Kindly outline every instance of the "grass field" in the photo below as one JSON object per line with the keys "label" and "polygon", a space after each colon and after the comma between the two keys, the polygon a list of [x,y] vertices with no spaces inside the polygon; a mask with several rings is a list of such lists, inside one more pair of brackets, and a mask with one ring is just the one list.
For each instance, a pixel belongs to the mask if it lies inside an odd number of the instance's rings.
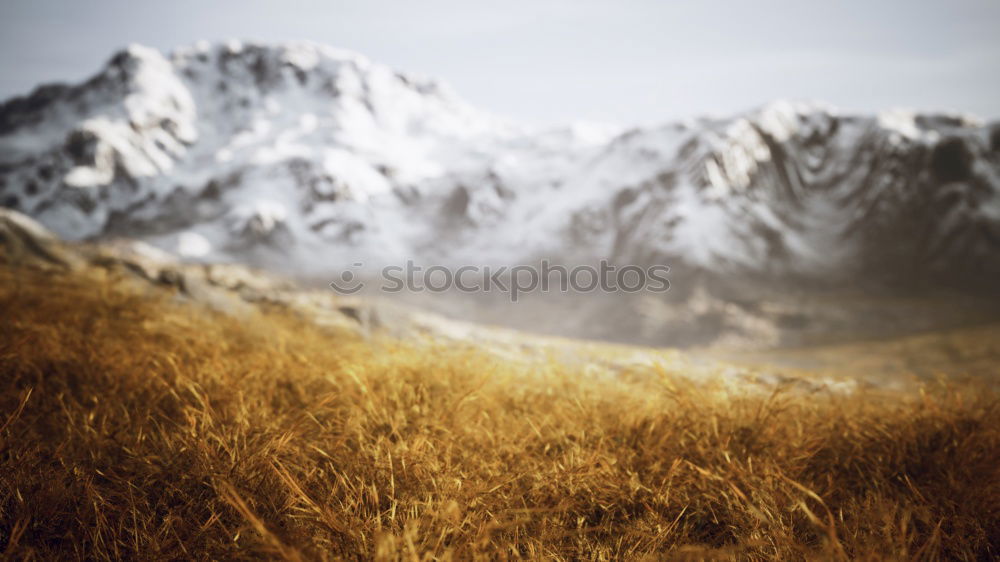
{"label": "grass field", "polygon": [[1000,556],[1000,398],[992,388],[971,382],[928,385],[919,392],[802,393],[790,390],[740,395],[714,383],[696,384],[669,374],[604,377],[585,375],[580,366],[543,362],[531,368],[464,346],[362,339],[351,333],[324,330],[277,308],[232,318],[153,292],[135,290],[102,272],[59,274],[1,269],[0,282],[0,549],[7,558],[168,559],[174,558],[389,559],[553,558],[558,559],[994,559]]}

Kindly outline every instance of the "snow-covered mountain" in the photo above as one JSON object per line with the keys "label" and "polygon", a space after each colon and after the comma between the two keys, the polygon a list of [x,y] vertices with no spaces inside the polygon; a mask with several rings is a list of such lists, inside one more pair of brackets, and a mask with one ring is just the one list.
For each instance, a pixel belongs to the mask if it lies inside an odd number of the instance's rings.
{"label": "snow-covered mountain", "polygon": [[391,70],[356,54],[309,43],[262,45],[231,42],[219,45],[199,44],[168,55],[137,45],[120,52],[94,77],[79,85],[49,85],[0,105],[0,205],[25,212],[68,239],[132,236],[192,259],[237,260],[304,273],[331,272],[358,261],[374,266],[408,259],[449,264],[521,263],[546,256],[560,261],[661,263],[685,270],[829,279],[839,274],[896,277],[933,275],[998,276],[1000,270],[1000,128],[963,115],[893,111],[871,116],[850,115],[818,104],[779,102],[739,115],[624,131],[591,125],[536,131],[473,109],[440,83]]}

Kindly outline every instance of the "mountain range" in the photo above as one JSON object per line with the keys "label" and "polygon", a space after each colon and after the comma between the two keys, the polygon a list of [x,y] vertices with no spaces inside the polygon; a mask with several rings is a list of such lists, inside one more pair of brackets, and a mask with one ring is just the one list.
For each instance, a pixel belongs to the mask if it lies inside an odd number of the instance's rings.
{"label": "mountain range", "polygon": [[675,274],[824,282],[862,279],[899,284],[919,280],[990,284],[1000,272],[1000,126],[965,114],[891,110],[872,115],[851,114],[819,103],[777,101],[744,113],[631,129],[581,124],[551,129],[530,128],[476,109],[441,82],[393,70],[354,53],[305,42],[270,45],[231,41],[218,44],[201,43],[166,54],[135,44],[113,55],[104,67],[84,83],[45,85],[0,105],[0,205],[29,215],[68,240],[135,238],[190,260],[246,262],[299,275],[325,275],[360,262],[372,268],[408,259],[445,264],[515,264],[545,258],[566,263],[614,262],[670,265]]}

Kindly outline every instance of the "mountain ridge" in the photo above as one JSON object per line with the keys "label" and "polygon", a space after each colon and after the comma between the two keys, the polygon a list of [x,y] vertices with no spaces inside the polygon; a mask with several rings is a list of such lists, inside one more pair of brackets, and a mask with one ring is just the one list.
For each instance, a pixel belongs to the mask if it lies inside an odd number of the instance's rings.
{"label": "mountain ridge", "polygon": [[67,239],[131,236],[194,260],[242,261],[304,274],[329,274],[363,258],[372,266],[410,259],[439,263],[520,263],[543,256],[567,262],[669,263],[676,271],[781,278],[824,279],[862,275],[899,282],[923,276],[995,279],[1000,270],[1000,127],[960,114],[889,111],[870,116],[845,113],[823,104],[779,101],[727,118],[711,117],[625,131],[573,128],[533,130],[474,109],[441,83],[392,70],[357,54],[303,41],[274,45],[232,42],[181,47],[169,55],[136,45],[117,53],[100,72],[80,85],[49,85],[0,105],[0,204],[29,214]]}

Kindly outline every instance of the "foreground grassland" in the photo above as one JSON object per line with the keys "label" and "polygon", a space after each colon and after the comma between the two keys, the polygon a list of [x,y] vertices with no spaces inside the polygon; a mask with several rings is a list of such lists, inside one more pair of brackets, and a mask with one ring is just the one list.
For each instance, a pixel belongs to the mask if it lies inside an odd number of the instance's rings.
{"label": "foreground grassland", "polygon": [[234,319],[93,275],[0,270],[0,551],[10,558],[104,558],[467,559],[471,558],[654,559],[991,559],[1000,555],[1000,406],[996,392],[984,387],[942,385],[910,393],[735,395],[661,375],[600,377],[551,362],[529,369],[472,349],[388,341],[374,342],[320,329],[277,309]]}

